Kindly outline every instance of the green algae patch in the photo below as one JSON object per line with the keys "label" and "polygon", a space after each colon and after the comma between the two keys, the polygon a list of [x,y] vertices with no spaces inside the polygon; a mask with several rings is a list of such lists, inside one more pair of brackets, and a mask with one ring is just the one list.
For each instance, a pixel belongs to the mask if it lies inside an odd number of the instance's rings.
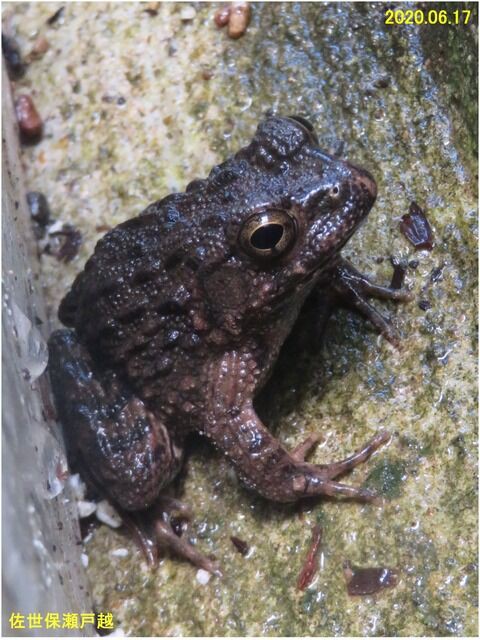
{"label": "green algae patch", "polygon": [[406,480],[408,476],[405,462],[399,460],[385,459],[375,465],[373,469],[370,471],[364,484],[365,487],[374,490],[381,496],[388,498],[397,498],[401,495],[402,485]]}
{"label": "green algae patch", "polygon": [[[198,436],[190,441],[185,468],[170,490],[193,507],[194,516],[185,535],[205,553],[217,556],[225,578],[198,582],[196,568],[166,554],[153,572],[129,538],[102,525],[85,545],[95,608],[113,612],[117,625],[130,635],[308,636],[477,636],[477,326],[477,216],[476,145],[477,5],[462,3],[454,8],[472,7],[470,26],[385,26],[382,3],[252,3],[252,20],[243,38],[232,40],[212,22],[217,4],[198,3],[193,20],[182,22],[180,4],[161,3],[157,16],[149,16],[139,3],[69,3],[62,22],[48,30],[44,23],[60,3],[4,3],[4,11],[25,55],[41,32],[52,42],[48,53],[30,66],[18,89],[35,92],[36,105],[45,119],[46,136],[39,146],[23,149],[28,188],[46,193],[54,215],[81,228],[85,241],[79,257],[64,267],[48,255],[41,258],[43,285],[52,313],[102,233],[97,228],[114,225],[140,212],[150,202],[181,188],[251,140],[257,122],[268,110],[307,117],[315,127],[322,147],[371,170],[378,184],[378,199],[365,224],[344,249],[343,255],[380,284],[390,283],[393,258],[407,264],[405,281],[414,299],[405,305],[374,303],[381,312],[391,317],[402,339],[398,351],[384,342],[362,318],[339,309],[322,333],[315,323],[315,309],[305,309],[298,328],[285,345],[274,373],[255,405],[265,423],[290,449],[317,431],[323,438],[309,459],[319,465],[342,459],[362,446],[380,429],[387,429],[393,438],[369,460],[340,481],[373,488],[386,498],[382,506],[327,499],[298,506],[270,504],[242,487],[227,462]],[[345,559],[358,566],[387,566],[399,570],[399,584],[377,597],[349,598],[342,569]],[[424,210],[435,234],[433,251],[416,251],[398,229],[413,200]],[[317,521],[322,525],[322,541],[316,578],[304,593],[295,588]],[[233,535],[248,543],[249,553],[242,557],[230,542]]]}

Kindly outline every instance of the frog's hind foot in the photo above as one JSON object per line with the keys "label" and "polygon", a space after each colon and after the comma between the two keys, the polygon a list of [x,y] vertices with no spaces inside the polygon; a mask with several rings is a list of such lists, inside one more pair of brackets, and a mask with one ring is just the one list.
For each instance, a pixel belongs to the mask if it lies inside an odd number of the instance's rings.
{"label": "frog's hind foot", "polygon": [[[147,512],[122,512],[122,518],[125,526],[144,554],[148,565],[153,568],[158,565],[159,555],[159,549],[163,547],[169,549],[176,555],[187,560],[192,564],[222,578],[222,575],[218,563],[200,552],[189,542],[175,533],[170,520],[171,512],[166,516],[163,506],[159,505]],[[172,499],[176,504],[175,512],[180,513],[177,505],[186,506],[174,499]],[[159,510],[163,512],[159,516]]]}
{"label": "frog's hind foot", "polygon": [[355,269],[352,264],[342,258],[333,271],[331,280],[329,284],[330,292],[334,302],[339,305],[356,310],[373,324],[377,331],[396,347],[400,347],[400,336],[392,325],[391,320],[383,316],[367,299],[372,297],[382,300],[391,300],[401,302],[405,302],[412,299],[411,293],[405,290],[377,285]]}
{"label": "frog's hind foot", "polygon": [[165,545],[177,555],[186,559],[195,566],[205,570],[219,577],[222,577],[218,562],[199,552],[192,544],[176,535],[171,527],[165,522],[158,520],[155,525],[156,539],[161,546]]}
{"label": "frog's hind foot", "polygon": [[325,465],[317,465],[322,471],[322,475],[329,480],[336,478],[351,470],[366,461],[377,449],[390,440],[391,436],[386,430],[381,430],[360,449],[353,454],[343,460]]}

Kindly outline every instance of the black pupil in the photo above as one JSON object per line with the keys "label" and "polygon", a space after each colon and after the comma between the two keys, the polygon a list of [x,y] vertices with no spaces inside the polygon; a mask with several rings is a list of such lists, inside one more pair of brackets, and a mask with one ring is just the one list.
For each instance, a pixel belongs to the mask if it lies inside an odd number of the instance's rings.
{"label": "black pupil", "polygon": [[251,237],[251,243],[254,248],[260,250],[266,250],[273,249],[278,243],[282,237],[284,232],[283,225],[276,223],[271,223],[260,227],[254,231]]}

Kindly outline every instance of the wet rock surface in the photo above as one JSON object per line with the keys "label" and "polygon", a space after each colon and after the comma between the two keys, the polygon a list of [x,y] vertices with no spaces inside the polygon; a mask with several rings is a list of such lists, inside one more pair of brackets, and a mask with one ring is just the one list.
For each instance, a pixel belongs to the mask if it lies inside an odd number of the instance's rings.
{"label": "wet rock surface", "polygon": [[[381,3],[253,4],[248,31],[238,40],[227,39],[212,20],[220,4],[198,4],[193,19],[183,22],[180,5],[160,3],[155,15],[148,15],[139,4],[68,4],[58,22],[45,23],[61,4],[6,4],[3,17],[24,54],[42,34],[51,45],[41,59],[32,61],[15,90],[32,93],[44,121],[44,136],[37,146],[23,149],[28,190],[46,193],[54,216],[80,229],[84,241],[77,256],[66,265],[45,254],[41,259],[43,286],[52,314],[101,234],[95,229],[113,225],[141,211],[146,204],[184,186],[250,139],[258,119],[268,110],[305,116],[315,125],[321,145],[369,169],[378,181],[379,197],[365,225],[343,252],[359,269],[388,284],[392,275],[391,256],[407,265],[405,281],[415,295],[412,303],[384,309],[394,316],[403,338],[401,350],[394,350],[358,317],[339,310],[317,348],[308,318],[286,345],[274,375],[257,404],[263,419],[290,448],[315,431],[325,435],[311,461],[327,462],[347,456],[383,426],[393,432],[392,441],[345,480],[377,489],[386,499],[384,507],[326,500],[297,507],[276,507],[244,490],[227,463],[200,438],[192,438],[186,466],[172,490],[195,510],[188,533],[204,552],[216,554],[226,577],[197,581],[194,567],[166,556],[156,572],[150,572],[135,545],[118,531],[100,526],[86,545],[88,572],[98,610],[112,611],[118,626],[131,635],[477,635],[477,578],[476,311],[476,73],[476,15],[468,26],[385,26]],[[398,584],[378,597],[348,597],[342,566],[346,559],[358,566],[386,566],[398,569]],[[399,231],[399,223],[413,201],[426,212],[436,240],[432,251],[416,250]],[[323,529],[317,576],[303,593],[295,587],[316,524]],[[240,555],[231,542],[232,535],[248,544],[248,556]],[[111,553],[127,547],[128,555]]]}

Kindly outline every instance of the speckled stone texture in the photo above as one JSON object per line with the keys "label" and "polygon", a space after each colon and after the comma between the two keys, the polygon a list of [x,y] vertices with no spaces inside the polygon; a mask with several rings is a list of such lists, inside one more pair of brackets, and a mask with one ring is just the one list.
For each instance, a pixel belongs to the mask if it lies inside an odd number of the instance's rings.
{"label": "speckled stone texture", "polygon": [[[45,137],[39,145],[23,149],[28,187],[47,194],[55,218],[77,225],[85,238],[79,256],[66,266],[47,255],[40,258],[45,295],[52,313],[105,228],[140,212],[148,203],[184,186],[249,140],[261,115],[268,109],[307,116],[315,125],[322,145],[369,169],[378,181],[379,196],[366,224],[343,252],[358,268],[387,283],[392,275],[391,257],[408,262],[406,281],[415,299],[405,306],[386,305],[403,336],[402,349],[394,350],[359,318],[341,310],[329,325],[319,350],[307,329],[287,343],[274,375],[258,402],[260,414],[283,442],[292,448],[313,431],[325,436],[311,461],[332,461],[352,452],[382,426],[394,433],[391,442],[345,480],[376,488],[387,500],[383,507],[328,500],[307,504],[302,509],[272,505],[241,488],[226,462],[199,438],[192,439],[186,468],[172,490],[195,509],[188,535],[204,552],[216,554],[224,569],[225,579],[197,577],[195,568],[171,557],[164,558],[156,572],[149,571],[135,545],[119,532],[101,526],[86,545],[88,572],[98,609],[113,611],[118,626],[130,635],[348,635],[477,636],[477,616],[476,277],[477,5],[444,4],[440,9],[472,8],[470,25],[384,26],[384,5],[378,3],[252,4],[252,22],[243,38],[232,40],[212,22],[218,4],[196,3],[193,18],[182,20],[183,4],[161,3],[155,16],[139,3],[71,3],[52,27],[45,23],[61,3],[3,4],[4,22],[26,56],[41,33],[51,45],[44,57],[31,63],[15,91],[30,91],[45,122]],[[348,597],[342,567],[344,559],[361,566],[390,566],[399,570],[399,585],[374,597]],[[433,251],[415,251],[399,230],[399,222],[413,200],[425,211],[435,233]],[[297,590],[296,584],[317,521],[323,528],[318,577],[304,593]],[[232,534],[249,543],[249,555],[241,556],[230,541]]]}

